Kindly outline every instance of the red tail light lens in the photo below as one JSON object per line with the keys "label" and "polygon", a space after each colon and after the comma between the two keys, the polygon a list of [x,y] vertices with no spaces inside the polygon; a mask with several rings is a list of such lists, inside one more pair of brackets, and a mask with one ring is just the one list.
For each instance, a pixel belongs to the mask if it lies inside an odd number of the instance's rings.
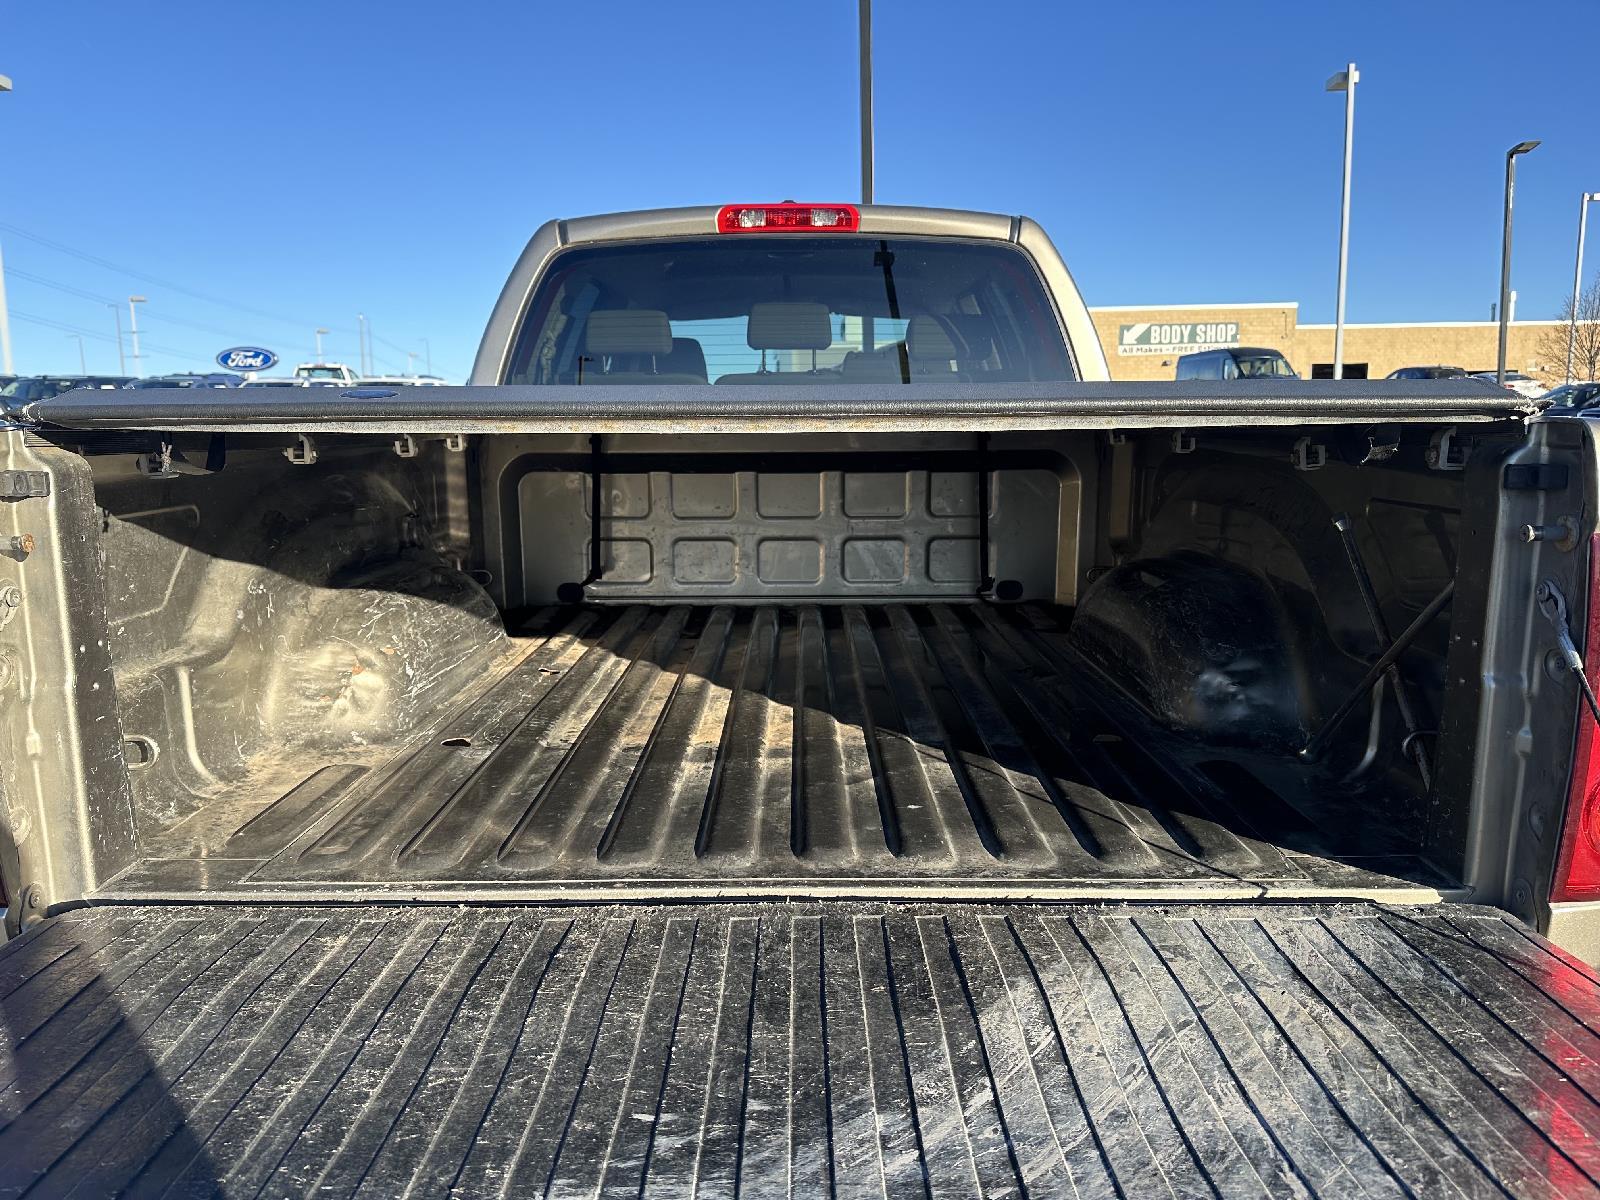
{"label": "red tail light lens", "polygon": [[717,229],[719,233],[804,231],[857,232],[860,225],[859,211],[851,205],[823,205],[786,202],[778,204],[722,206],[717,215]]}
{"label": "red tail light lens", "polygon": [[[1579,723],[1561,840],[1551,892],[1552,902],[1600,900],[1600,732],[1579,700]],[[1590,596],[1586,615],[1583,651],[1585,671],[1591,681],[1595,680],[1600,669],[1600,596],[1596,596],[1596,566],[1600,559],[1600,534],[1590,540]]]}

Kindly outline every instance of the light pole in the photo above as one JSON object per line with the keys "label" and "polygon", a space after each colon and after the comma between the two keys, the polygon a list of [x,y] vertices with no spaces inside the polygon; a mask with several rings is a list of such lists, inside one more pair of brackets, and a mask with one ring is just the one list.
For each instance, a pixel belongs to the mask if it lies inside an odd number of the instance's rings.
{"label": "light pole", "polygon": [[366,319],[363,313],[358,313],[358,360],[360,372],[364,376],[371,374],[367,361],[366,330]]}
{"label": "light pole", "polygon": [[1502,388],[1505,383],[1508,346],[1513,215],[1516,159],[1538,147],[1542,140],[1530,140],[1517,143],[1507,151],[1504,196],[1502,256],[1499,307],[1499,326],[1496,377]]}
{"label": "light pole", "polygon": [[860,139],[862,204],[874,203],[874,147],[871,30],[871,0],[858,0],[859,34],[860,118]]}
{"label": "light pole", "polygon": [[[14,372],[10,333],[8,308],[5,295],[3,261],[0,261],[0,369],[9,374]],[[6,75],[0,74],[0,93],[7,93],[13,90],[12,80]]]}
{"label": "light pole", "polygon": [[66,337],[77,340],[80,360],[80,374],[87,375],[86,359],[85,355],[83,339],[81,335],[75,334],[67,334]]}
{"label": "light pole", "polygon": [[1360,77],[1355,64],[1350,62],[1345,70],[1330,77],[1325,84],[1326,92],[1343,92],[1345,96],[1345,126],[1343,156],[1342,191],[1337,282],[1335,341],[1333,357],[1333,379],[1343,379],[1344,338],[1348,249],[1348,232],[1350,211],[1353,155],[1353,126],[1355,106],[1355,90]]}
{"label": "light pole", "polygon": [[14,373],[8,309],[5,293],[3,257],[0,257],[0,369],[7,374]]}
{"label": "light pole", "polygon": [[431,347],[428,339],[424,338],[420,340],[424,346],[425,362],[425,372],[430,376],[432,375],[431,360]]}
{"label": "light pole", "polygon": [[415,378],[414,362],[418,354],[412,351],[407,351],[407,374]]}
{"label": "light pole", "polygon": [[114,303],[108,303],[107,306],[113,313],[115,321],[117,350],[118,356],[118,370],[121,375],[127,375],[122,330],[120,319],[120,307]]}
{"label": "light pole", "polygon": [[132,354],[135,376],[143,377],[140,348],[136,317],[136,304],[147,302],[147,298],[140,295],[133,295],[128,298],[132,347]]}
{"label": "light pole", "polygon": [[1565,375],[1565,383],[1573,383],[1573,364],[1581,298],[1582,268],[1588,206],[1590,202],[1600,201],[1600,192],[1582,194],[1580,198],[1580,216],[1577,241],[1576,258]]}
{"label": "light pole", "polygon": [[319,326],[315,331],[316,339],[316,361],[320,364],[324,360],[322,339],[324,335],[328,334],[330,330]]}

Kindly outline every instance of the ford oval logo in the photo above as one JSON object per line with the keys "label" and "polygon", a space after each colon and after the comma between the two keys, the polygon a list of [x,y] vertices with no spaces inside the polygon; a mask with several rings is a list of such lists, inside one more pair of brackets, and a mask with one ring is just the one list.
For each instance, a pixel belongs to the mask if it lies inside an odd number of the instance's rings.
{"label": "ford oval logo", "polygon": [[223,351],[216,356],[216,362],[226,370],[254,372],[269,369],[279,361],[278,356],[269,350],[255,347],[235,347]]}

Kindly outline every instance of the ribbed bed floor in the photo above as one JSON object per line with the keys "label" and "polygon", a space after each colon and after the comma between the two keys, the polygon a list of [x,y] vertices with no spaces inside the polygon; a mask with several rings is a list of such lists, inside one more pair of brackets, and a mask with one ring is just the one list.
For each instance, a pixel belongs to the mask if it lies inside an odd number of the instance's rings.
{"label": "ribbed bed floor", "polygon": [[0,1195],[176,1197],[1077,1197],[1589,1197],[1600,1195],[1600,986],[1593,975],[1499,913],[1462,906],[901,906],[840,902],[829,905],[689,905],[666,909],[128,906],[68,912],[0,950]]}
{"label": "ribbed bed floor", "polygon": [[515,666],[388,762],[327,765],[272,802],[240,794],[158,840],[150,857],[107,888],[108,894],[176,893],[200,887],[257,889],[394,884],[416,887],[601,881],[621,886],[854,881],[881,886],[956,879],[970,885],[1168,882],[1366,888],[1443,885],[1381,818],[1324,821],[1285,801],[1236,763],[1183,765],[1124,739],[1080,688],[1052,611],[971,605],[805,607],[634,606],[549,613]]}

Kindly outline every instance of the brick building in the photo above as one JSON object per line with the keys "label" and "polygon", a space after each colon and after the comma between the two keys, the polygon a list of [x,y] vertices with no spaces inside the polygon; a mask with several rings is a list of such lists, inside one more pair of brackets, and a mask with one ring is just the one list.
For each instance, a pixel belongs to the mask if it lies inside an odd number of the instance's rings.
{"label": "brick building", "polygon": [[[1300,323],[1295,302],[1166,306],[1109,306],[1090,309],[1114,380],[1173,379],[1177,356],[1194,351],[1236,345],[1280,349],[1302,377],[1331,377],[1334,325]],[[1450,365],[1473,371],[1492,370],[1496,365],[1498,326],[1493,321],[1414,323],[1346,323],[1345,377],[1382,378],[1401,366]],[[1534,376],[1554,385],[1563,381],[1564,358],[1551,359],[1540,351],[1549,330],[1565,326],[1557,321],[1513,321],[1508,340],[1508,368]]]}

